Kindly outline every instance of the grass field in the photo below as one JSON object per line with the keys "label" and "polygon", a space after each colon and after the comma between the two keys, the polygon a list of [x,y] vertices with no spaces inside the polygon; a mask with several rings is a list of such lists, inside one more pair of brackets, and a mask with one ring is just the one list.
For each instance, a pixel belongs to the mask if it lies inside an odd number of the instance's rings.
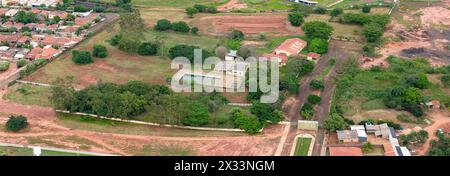
{"label": "grass field", "polygon": [[125,122],[118,122],[110,120],[102,119],[97,119],[90,117],[81,116],[58,113],[58,119],[57,123],[66,127],[73,129],[85,130],[92,131],[110,133],[142,135],[154,136],[183,137],[220,136],[233,136],[244,135],[244,133],[232,132],[203,131],[172,128],[167,128],[127,123]]}
{"label": "grass field", "polygon": [[[216,6],[222,4],[224,4],[230,0],[132,0],[132,3],[138,6],[147,7],[159,6],[168,7],[173,7],[184,8],[192,6],[196,4],[214,5]],[[115,0],[100,0],[102,1],[111,3],[117,1]]]}
{"label": "grass field", "polygon": [[[379,8],[371,8],[371,10],[369,14],[388,14],[390,9],[391,8],[381,7]],[[350,10],[345,10],[344,13],[363,13],[361,9],[352,9]]]}
{"label": "grass field", "polygon": [[264,10],[286,10],[291,9],[290,4],[292,4],[291,2],[283,0],[243,0],[243,2],[247,4],[249,9]]}
{"label": "grass field", "polygon": [[311,138],[300,138],[300,137],[296,139],[298,140],[297,141],[294,156],[306,156],[308,155],[308,151],[311,144]]}
{"label": "grass field", "polygon": [[363,38],[361,34],[362,32],[362,26],[358,25],[340,24],[342,23],[333,22],[329,22],[330,16],[328,15],[314,14],[310,14],[309,16],[305,18],[305,22],[314,21],[320,21],[325,22],[332,26],[334,30],[332,36],[335,37],[343,36],[344,37],[349,37],[359,41],[361,41]]}
{"label": "grass field", "polygon": [[[29,148],[11,147],[0,146],[0,156],[34,156],[33,154],[33,150]],[[63,152],[46,150],[42,150],[42,152],[41,156],[90,156],[88,155],[79,154],[73,153]]]}
{"label": "grass field", "polygon": [[8,88],[8,93],[2,98],[4,99],[15,102],[27,105],[37,105],[46,107],[50,107],[51,105],[48,99],[48,98],[51,94],[51,90],[47,87],[39,86],[24,84],[16,84]]}

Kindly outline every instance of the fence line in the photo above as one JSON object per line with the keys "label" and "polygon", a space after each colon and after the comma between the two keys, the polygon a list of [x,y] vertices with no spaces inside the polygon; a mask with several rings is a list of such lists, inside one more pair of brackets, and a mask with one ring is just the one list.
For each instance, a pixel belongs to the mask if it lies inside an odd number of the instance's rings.
{"label": "fence line", "polygon": [[[72,112],[64,110],[54,110],[57,112],[63,113],[76,115],[89,116],[95,118],[110,120],[114,121],[125,122],[136,124],[147,125],[151,126],[168,127],[173,128],[188,129],[195,130],[214,131],[233,132],[245,132],[245,131],[241,129],[223,128],[200,127],[183,126],[179,125],[173,125],[156,123],[148,122],[133,120],[128,120],[117,118],[113,118],[101,116],[93,114],[84,113],[78,112]],[[262,131],[263,129],[259,130]]]}

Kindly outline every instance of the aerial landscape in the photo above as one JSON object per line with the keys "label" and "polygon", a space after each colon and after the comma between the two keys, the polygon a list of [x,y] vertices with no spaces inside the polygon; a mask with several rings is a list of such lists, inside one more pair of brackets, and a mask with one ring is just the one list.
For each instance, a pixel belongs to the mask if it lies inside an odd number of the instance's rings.
{"label": "aerial landscape", "polygon": [[0,156],[280,156],[450,156],[450,0],[0,0]]}

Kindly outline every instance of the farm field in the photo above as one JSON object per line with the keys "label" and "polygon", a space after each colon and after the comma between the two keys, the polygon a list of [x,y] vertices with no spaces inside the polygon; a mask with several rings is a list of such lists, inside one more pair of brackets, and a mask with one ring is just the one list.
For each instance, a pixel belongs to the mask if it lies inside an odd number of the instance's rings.
{"label": "farm field", "polygon": [[300,136],[297,140],[294,156],[306,156],[308,155],[308,151],[311,144],[311,138],[300,138]]}

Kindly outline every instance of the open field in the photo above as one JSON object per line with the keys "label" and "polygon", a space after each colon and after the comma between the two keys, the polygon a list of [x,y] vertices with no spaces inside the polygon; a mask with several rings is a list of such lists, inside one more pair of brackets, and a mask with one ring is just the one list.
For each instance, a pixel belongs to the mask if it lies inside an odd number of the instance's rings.
{"label": "open field", "polygon": [[305,22],[314,21],[320,21],[325,22],[332,26],[334,30],[332,36],[335,37],[343,36],[344,37],[349,37],[359,41],[363,40],[362,33],[362,26],[358,25],[343,24],[341,23],[333,22],[329,22],[330,17],[329,15],[315,14],[310,14],[309,16],[305,18]]}
{"label": "open field", "polygon": [[[390,9],[390,8],[381,7],[379,8],[371,8],[371,10],[369,14],[388,14]],[[345,10],[344,13],[363,13],[361,9],[348,9],[350,10]]]}
{"label": "open field", "polygon": [[306,156],[308,155],[308,151],[311,144],[311,138],[303,138],[299,137],[297,140],[297,142],[295,150],[294,156]]}
{"label": "open field", "polygon": [[[0,146],[0,157],[1,155],[10,156],[34,156],[33,154],[33,150],[29,148],[10,147],[8,147]],[[41,156],[90,156],[88,155],[79,154],[73,153],[63,152],[46,150],[42,150],[42,152]]]}
{"label": "open field", "polygon": [[287,14],[281,13],[277,13],[275,14],[268,14],[260,15],[248,14],[244,16],[241,14],[232,14],[225,16],[214,15],[202,17],[194,21],[193,21],[191,25],[196,26],[200,29],[200,34],[206,34],[216,36],[222,36],[234,29],[239,30],[243,32],[247,35],[251,35],[255,36],[261,33],[265,33],[272,34],[277,36],[292,35],[298,35],[302,33],[300,28],[291,26],[287,20]]}
{"label": "open field", "polygon": [[[192,6],[196,4],[215,5],[215,6],[226,3],[229,0],[132,0],[132,3],[138,6],[147,7],[161,6],[164,7],[171,7],[184,8]],[[100,0],[102,1],[111,3],[117,1],[115,0]]]}
{"label": "open field", "polygon": [[51,92],[49,88],[48,87],[38,86],[23,84],[16,84],[8,88],[7,93],[3,98],[4,99],[15,102],[28,105],[37,105],[46,107],[50,107],[51,105],[48,99],[48,98],[51,94]]}
{"label": "open field", "polygon": [[248,8],[258,10],[287,10],[291,8],[290,5],[293,3],[285,0],[242,0],[242,2],[246,3],[248,7]]}

